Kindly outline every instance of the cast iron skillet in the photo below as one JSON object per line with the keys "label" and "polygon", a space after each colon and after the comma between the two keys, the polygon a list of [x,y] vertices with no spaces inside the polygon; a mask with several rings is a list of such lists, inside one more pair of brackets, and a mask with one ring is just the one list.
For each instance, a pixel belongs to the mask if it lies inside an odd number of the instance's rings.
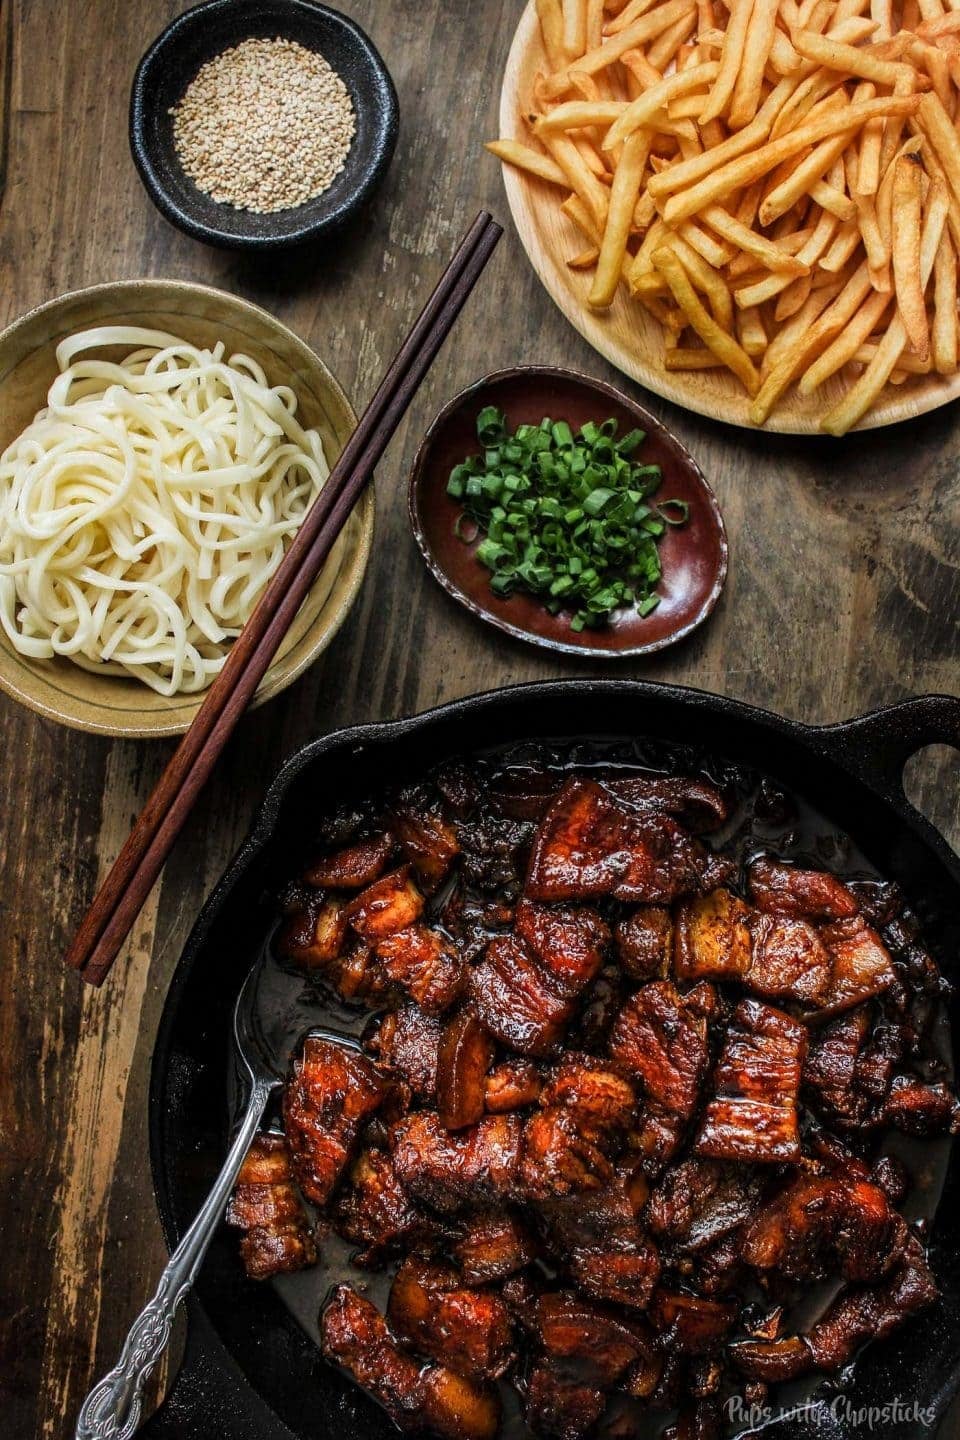
{"label": "cast iron skillet", "polygon": [[[814,729],[699,691],[630,682],[577,680],[515,687],[463,700],[414,718],[359,727],[320,738],[291,758],[273,783],[247,840],[202,911],[174,976],[159,1030],[151,1077],[150,1132],[153,1171],[164,1232],[172,1248],[206,1195],[227,1146],[228,1023],[238,988],[275,918],[271,899],[312,834],[318,809],[400,773],[423,771],[443,756],[531,739],[643,736],[697,748],[768,774],[848,833],[882,874],[899,882],[923,924],[927,943],[949,979],[960,980],[960,860],[904,798],[903,764],[921,746],[938,741],[960,747],[960,700],[940,695],[915,699],[843,724]],[[233,1236],[221,1226],[189,1302],[189,1326],[184,1362],[167,1401],[140,1432],[153,1440],[291,1440],[292,1436],[358,1440],[393,1440],[397,1432],[379,1409],[323,1360],[271,1289],[245,1280]],[[904,1407],[875,1418],[868,1433],[877,1440],[931,1437],[960,1384],[960,1160],[955,1146],[932,1236],[931,1260],[943,1293],[939,1304],[884,1343],[868,1347],[840,1388],[849,1405]],[[808,1416],[779,1417],[762,1431],[778,1440],[843,1440],[852,1427],[826,1408],[814,1426]],[[960,1000],[954,999],[950,1018],[956,1046]],[[917,1404],[926,1411],[922,1419],[902,1419]]]}

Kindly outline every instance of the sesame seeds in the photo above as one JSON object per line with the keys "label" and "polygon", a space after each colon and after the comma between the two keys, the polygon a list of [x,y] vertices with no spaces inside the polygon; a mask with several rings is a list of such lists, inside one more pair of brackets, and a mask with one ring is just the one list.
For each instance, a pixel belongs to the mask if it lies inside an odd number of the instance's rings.
{"label": "sesame seeds", "polygon": [[202,67],[172,111],[175,148],[188,176],[216,202],[257,213],[269,213],[297,206],[324,193],[343,169],[357,127],[353,104],[344,82],[321,55],[287,39],[249,39],[217,55]]}

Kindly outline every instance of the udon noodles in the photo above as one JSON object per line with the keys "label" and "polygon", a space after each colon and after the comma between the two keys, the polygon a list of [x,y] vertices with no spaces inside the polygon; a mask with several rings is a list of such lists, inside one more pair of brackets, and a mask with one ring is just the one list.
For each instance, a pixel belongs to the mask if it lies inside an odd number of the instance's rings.
{"label": "udon noodles", "polygon": [[[135,327],[103,327],[68,336],[56,349],[58,371],[44,408],[0,457],[0,622],[18,653],[41,660],[62,655],[88,670],[136,677],[164,696],[201,691],[215,676],[329,473],[320,435],[296,419],[297,398],[287,386],[271,386],[259,365],[241,353],[226,358],[222,342],[203,350],[173,335]],[[95,357],[107,347],[130,347],[122,361]]]}

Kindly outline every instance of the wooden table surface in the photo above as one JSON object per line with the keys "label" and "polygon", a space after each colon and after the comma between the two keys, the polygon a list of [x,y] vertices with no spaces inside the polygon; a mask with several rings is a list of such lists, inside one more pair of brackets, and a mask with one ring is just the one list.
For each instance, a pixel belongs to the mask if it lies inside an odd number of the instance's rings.
{"label": "wooden table surface", "polygon": [[[110,1364],[165,1260],[148,1169],[146,1088],[153,1041],[169,978],[198,908],[235,848],[275,766],[309,738],[347,723],[417,711],[453,697],[521,680],[601,671],[539,653],[482,628],[450,602],[423,569],[408,530],[401,493],[419,436],[444,399],[484,372],[517,362],[562,363],[617,382],[542,293],[511,228],[379,470],[376,551],[356,607],[327,654],[293,689],[242,723],[107,984],[96,992],[63,971],[63,949],[171,750],[167,743],[115,743],[62,730],[0,698],[0,1414],[13,1440],[66,1436],[88,1384]],[[146,200],[130,159],[125,128],[130,80],[143,48],[182,7],[173,0],[18,0],[0,0],[0,15],[12,21],[8,175],[0,212],[0,324],[60,292],[99,281],[148,275],[207,281],[269,307],[319,351],[361,407],[464,227],[481,205],[507,219],[498,167],[479,147],[494,132],[499,80],[521,0],[342,0],[382,51],[399,89],[403,127],[392,170],[368,217],[338,241],[310,256],[259,262],[202,248],[169,227]],[[620,663],[615,673],[723,692],[810,722],[838,720],[917,692],[957,690],[960,598],[960,409],[956,406],[909,425],[840,442],[780,439],[712,424],[643,396],[698,456],[725,510],[733,560],[726,593],[712,622],[683,646],[651,662]],[[911,766],[908,788],[955,842],[960,838],[954,752],[927,753]]]}

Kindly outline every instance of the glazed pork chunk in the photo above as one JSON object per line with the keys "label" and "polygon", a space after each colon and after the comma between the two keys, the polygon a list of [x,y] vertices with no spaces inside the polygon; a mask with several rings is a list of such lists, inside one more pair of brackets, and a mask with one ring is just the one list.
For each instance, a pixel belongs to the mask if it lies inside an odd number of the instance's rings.
{"label": "glazed pork chunk", "polygon": [[394,1422],[403,1430],[434,1435],[444,1440],[494,1440],[500,1421],[499,1399],[493,1390],[442,1365],[424,1365],[399,1346],[387,1324],[375,1307],[348,1286],[338,1286],[320,1321],[323,1355],[341,1366],[382,1405]]}
{"label": "glazed pork chunk", "polygon": [[451,1134],[435,1112],[414,1112],[392,1127],[393,1166],[408,1195],[441,1213],[452,1213],[469,1207],[509,1201],[517,1196],[523,1123],[519,1115],[489,1115],[470,1128]]}
{"label": "glazed pork chunk", "polygon": [[466,1286],[455,1267],[412,1258],[405,1261],[397,1271],[390,1292],[387,1317],[396,1335],[414,1350],[462,1374],[477,1379],[493,1379],[503,1374],[513,1361],[513,1322],[508,1307],[494,1290]]}
{"label": "glazed pork chunk", "polygon": [[633,809],[592,780],[571,780],[565,785],[542,821],[534,842],[525,887],[528,897],[542,901],[580,900],[609,895],[628,902],[668,903],[679,895],[698,890],[710,863],[706,854],[669,816],[652,817]]}
{"label": "glazed pork chunk", "polygon": [[671,982],[664,980],[643,985],[623,1007],[612,1029],[608,1047],[610,1058],[629,1076],[638,1080],[643,1104],[636,1143],[652,1173],[672,1158],[697,1104],[709,1059],[707,1021],[702,1011],[689,1003]]}
{"label": "glazed pork chunk", "polygon": [[364,1056],[320,1037],[308,1036],[284,1093],[284,1126],[296,1178],[305,1197],[318,1206],[326,1205],[354,1151],[362,1128],[384,1100],[388,1086]]}
{"label": "glazed pork chunk", "polygon": [[524,899],[517,907],[515,934],[491,939],[481,963],[472,971],[470,984],[472,1003],[485,1028],[505,1045],[526,1055],[547,1055],[556,1046],[575,1011],[575,1000],[597,975],[610,941],[609,929],[593,911],[584,907],[548,907]]}
{"label": "glazed pork chunk", "polygon": [[714,1077],[715,1094],[708,1104],[695,1146],[696,1154],[721,1159],[762,1162],[796,1161],[800,1156],[797,1102],[803,1061],[807,1044],[807,1030],[782,1012],[752,999],[742,1000],[733,1015]]}
{"label": "glazed pork chunk", "polygon": [[309,1227],[308,1217],[296,1188],[286,1141],[281,1134],[261,1134],[254,1139],[243,1162],[226,1215],[227,1224],[244,1231],[239,1244],[246,1273],[253,1279],[264,1279],[274,1275],[297,1271],[316,1263],[317,1251]]}

